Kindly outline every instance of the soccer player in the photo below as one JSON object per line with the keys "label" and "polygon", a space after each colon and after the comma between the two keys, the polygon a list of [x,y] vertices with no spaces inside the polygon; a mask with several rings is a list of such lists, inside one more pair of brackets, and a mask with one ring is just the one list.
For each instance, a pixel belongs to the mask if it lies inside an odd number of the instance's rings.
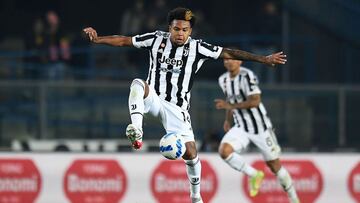
{"label": "soccer player", "polygon": [[148,77],[146,81],[137,78],[133,80],[130,86],[129,103],[129,107],[131,122],[127,127],[126,134],[135,149],[141,149],[143,133],[142,127],[144,113],[150,113],[161,120],[166,132],[174,132],[182,135],[184,139],[186,147],[186,151],[182,158],[184,159],[190,184],[190,195],[192,203],[203,203],[200,194],[201,168],[201,164],[198,157],[191,122],[190,116],[188,112],[190,100],[190,91],[193,85],[195,75],[202,65],[205,60],[210,59],[225,58],[254,61],[270,65],[283,64],[286,62],[286,56],[281,52],[266,56],[255,55],[244,51],[232,49],[224,48],[206,43],[200,40],[195,40],[190,37],[195,21],[195,17],[193,13],[190,9],[178,7],[168,13],[168,18],[169,32],[157,31],[131,37],[123,36],[98,36],[96,30],[90,27],[83,29],[93,43],[97,43],[106,44],[114,46],[131,46],[144,49],[148,51],[150,60]]}
{"label": "soccer player", "polygon": [[[223,128],[226,133],[222,139],[219,148],[219,153],[222,159],[231,167],[236,170],[244,173],[249,176],[250,196],[256,196],[260,188],[261,183],[264,177],[264,173],[257,170],[244,161],[244,159],[240,154],[251,142],[255,144],[261,152],[266,163],[272,172],[276,175],[278,180],[288,195],[291,203],[300,203],[298,198],[290,176],[288,172],[281,164],[279,159],[280,149],[275,136],[272,125],[265,108],[261,101],[261,91],[259,88],[257,78],[251,70],[241,66],[242,60],[224,59],[224,65],[227,71],[219,77],[219,84],[226,97],[226,100],[220,99],[215,99],[215,105],[217,109],[225,109],[226,113]],[[230,125],[234,119],[234,126]]]}

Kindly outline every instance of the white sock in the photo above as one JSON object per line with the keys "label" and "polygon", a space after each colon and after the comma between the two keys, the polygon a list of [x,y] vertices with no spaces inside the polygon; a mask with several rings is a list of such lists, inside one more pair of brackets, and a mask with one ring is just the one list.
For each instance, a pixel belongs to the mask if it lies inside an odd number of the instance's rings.
{"label": "white sock", "polygon": [[128,102],[130,115],[132,124],[134,124],[137,128],[142,129],[143,119],[144,107],[144,103],[145,85],[143,81],[139,79],[134,79],[130,87],[130,92]]}
{"label": "white sock", "polygon": [[255,169],[247,163],[245,161],[243,157],[242,157],[238,154],[234,152],[228,156],[225,160],[226,164],[227,163],[233,168],[238,171],[242,172],[251,177],[254,177],[258,171]]}
{"label": "white sock", "polygon": [[283,188],[285,192],[287,192],[290,199],[293,200],[297,199],[298,197],[296,193],[295,187],[294,186],[292,182],[292,179],[290,175],[287,170],[283,167],[281,167],[279,171],[276,174],[278,180]]}
{"label": "white sock", "polygon": [[201,172],[201,163],[198,157],[198,156],[192,160],[184,160],[186,165],[186,169],[189,181],[190,181],[190,185],[191,197],[196,198],[202,197],[200,195],[200,190]]}

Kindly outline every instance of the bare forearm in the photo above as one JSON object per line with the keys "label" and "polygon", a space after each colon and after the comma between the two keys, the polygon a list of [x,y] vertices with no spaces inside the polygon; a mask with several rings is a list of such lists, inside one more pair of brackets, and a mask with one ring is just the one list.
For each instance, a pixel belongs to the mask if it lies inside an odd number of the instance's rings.
{"label": "bare forearm", "polygon": [[248,109],[256,107],[258,107],[259,103],[259,102],[252,100],[248,100],[243,102],[232,104],[231,104],[233,109]]}
{"label": "bare forearm", "polygon": [[89,38],[91,42],[101,44],[105,44],[113,46],[132,46],[132,39],[131,37],[115,35],[111,36],[98,36],[97,32],[94,28],[90,27],[86,27],[88,28],[84,28],[83,31]]}
{"label": "bare forearm", "polygon": [[232,115],[232,110],[226,110],[225,116],[225,120],[229,122],[230,123],[231,123],[233,118]]}
{"label": "bare forearm", "polygon": [[220,56],[221,58],[226,59],[233,59],[247,61],[253,61],[262,63],[266,63],[266,56],[259,55],[253,54],[252,53],[241,50],[235,49],[224,48]]}
{"label": "bare forearm", "polygon": [[93,40],[94,43],[103,44],[114,46],[131,46],[132,44],[131,39],[130,37],[114,35],[115,36],[100,36]]}

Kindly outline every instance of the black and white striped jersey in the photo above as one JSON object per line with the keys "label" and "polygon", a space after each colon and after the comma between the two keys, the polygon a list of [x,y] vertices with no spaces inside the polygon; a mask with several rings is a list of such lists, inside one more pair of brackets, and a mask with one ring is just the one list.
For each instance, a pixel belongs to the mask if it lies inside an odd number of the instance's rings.
{"label": "black and white striped jersey", "polygon": [[159,31],[148,33],[132,37],[132,42],[135,47],[149,50],[150,58],[150,65],[147,80],[146,80],[149,85],[154,88],[160,98],[177,105],[185,110],[189,109],[190,96],[190,91],[192,87],[195,75],[202,65],[205,60],[212,58],[217,59],[222,51],[222,47],[212,45],[202,41],[203,40],[196,40],[189,37],[185,44],[182,46],[174,46],[170,40],[170,33]]}
{"label": "black and white striped jersey", "polygon": [[[219,77],[219,84],[225,95],[228,102],[232,103],[238,103],[246,101],[247,97],[254,94],[261,94],[261,91],[259,87],[257,78],[252,71],[244,67],[241,67],[240,72],[236,77],[232,78],[231,79],[229,71],[223,74]],[[234,123],[239,127],[242,127],[246,132],[256,134],[263,132],[267,129],[272,127],[272,124],[270,120],[267,115],[267,111],[261,102],[258,107],[247,109],[234,109],[233,112]]]}

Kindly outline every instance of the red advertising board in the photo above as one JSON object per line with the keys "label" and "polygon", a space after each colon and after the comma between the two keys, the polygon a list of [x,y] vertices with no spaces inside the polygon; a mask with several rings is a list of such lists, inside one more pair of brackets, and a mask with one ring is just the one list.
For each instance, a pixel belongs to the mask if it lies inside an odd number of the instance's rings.
{"label": "red advertising board", "polygon": [[127,186],[127,179],[125,173],[116,160],[109,160],[103,159],[99,160],[89,159],[78,159],[80,160],[75,160],[67,170],[64,176],[64,183],[63,185],[66,196],[73,203],[118,203],[125,193]]}
{"label": "red advertising board", "polygon": [[[155,169],[152,174],[151,179],[151,189],[152,193],[159,203],[190,203],[190,196],[189,192],[190,184],[187,176],[186,169],[184,161],[180,160],[162,160],[159,164]],[[202,167],[201,186],[201,192],[202,198],[205,203],[210,201],[214,196],[216,192],[218,187],[218,183],[217,176],[215,172],[209,163],[205,160],[201,160]]]}
{"label": "red advertising board", "polygon": [[28,159],[0,159],[0,203],[34,203],[40,192],[42,183],[42,179],[38,169],[32,160]]}
{"label": "red advertising board", "polygon": [[352,170],[348,178],[348,187],[352,197],[358,202],[360,202],[360,161]]}
{"label": "red advertising board", "polygon": [[[311,203],[315,203],[315,201],[320,195],[323,188],[323,179],[320,170],[316,167],[312,161],[306,160],[298,160],[294,161],[290,160],[282,160],[281,162],[283,167],[287,169],[291,176],[298,195],[301,202]],[[256,169],[263,170],[265,174],[265,178],[262,184],[258,195],[254,197],[250,197],[248,192],[249,188],[248,179],[245,175],[242,183],[244,191],[247,195],[251,202],[256,203],[260,202],[263,203],[288,203],[289,201],[287,194],[283,189],[280,184],[277,180],[276,176],[272,173],[263,160],[258,160],[252,164]]]}

